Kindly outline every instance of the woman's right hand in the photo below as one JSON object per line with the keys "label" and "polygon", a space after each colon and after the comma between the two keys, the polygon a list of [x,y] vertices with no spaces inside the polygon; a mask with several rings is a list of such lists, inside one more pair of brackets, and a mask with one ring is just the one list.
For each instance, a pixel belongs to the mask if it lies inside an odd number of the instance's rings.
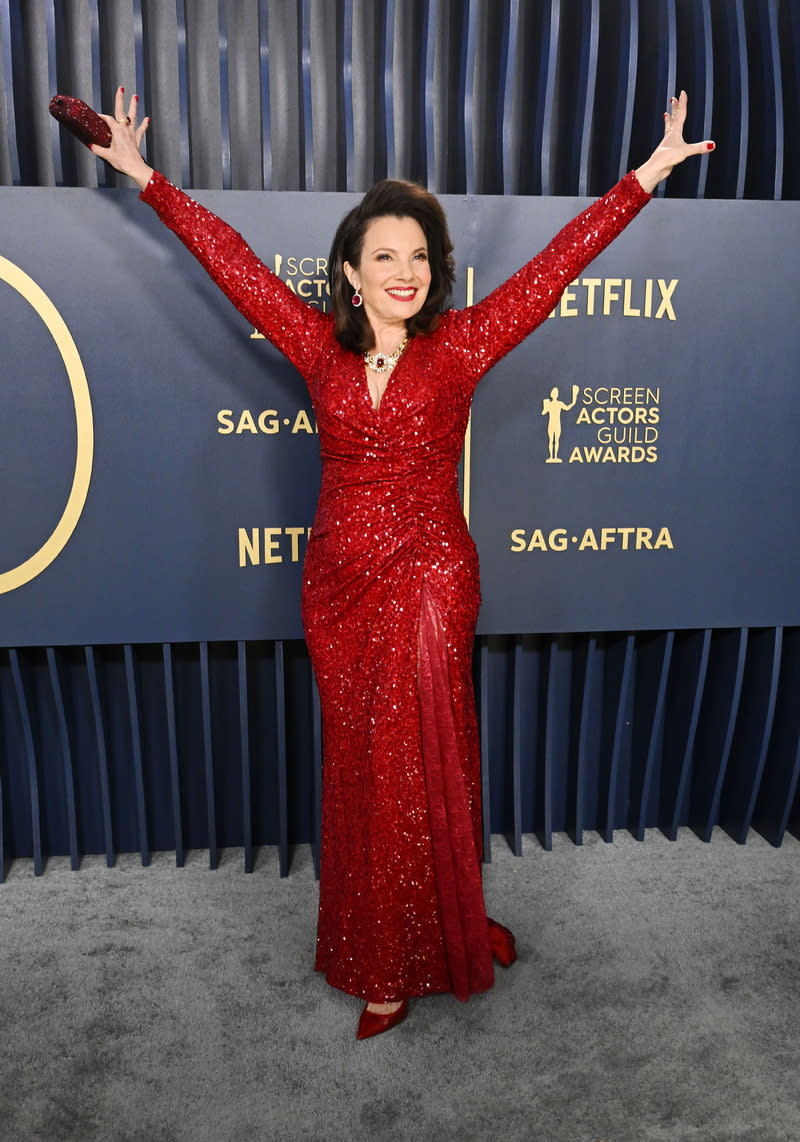
{"label": "woman's right hand", "polygon": [[111,144],[107,147],[102,147],[97,144],[91,146],[92,152],[110,164],[113,168],[129,177],[143,190],[147,185],[153,173],[153,169],[145,161],[140,151],[140,146],[150,122],[150,118],[145,118],[141,125],[137,125],[138,98],[135,94],[131,97],[127,113],[124,104],[124,88],[118,87],[115,97],[115,116],[100,115],[109,126],[112,136]]}

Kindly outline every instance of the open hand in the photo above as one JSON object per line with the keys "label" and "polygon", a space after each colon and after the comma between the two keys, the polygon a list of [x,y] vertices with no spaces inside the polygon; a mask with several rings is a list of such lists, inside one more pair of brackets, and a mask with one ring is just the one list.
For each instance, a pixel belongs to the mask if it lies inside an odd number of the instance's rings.
{"label": "open hand", "polygon": [[146,186],[153,172],[152,168],[148,166],[140,152],[140,146],[150,122],[149,118],[145,118],[141,124],[137,124],[138,108],[138,98],[135,94],[131,97],[127,111],[124,104],[124,89],[120,86],[116,91],[114,116],[101,115],[102,119],[107,122],[112,134],[111,144],[107,147],[102,147],[95,143],[91,148],[93,153],[107,162],[117,170],[133,179],[142,190]]}
{"label": "open hand", "polygon": [[683,132],[687,110],[687,94],[682,90],[679,98],[672,97],[669,111],[664,113],[664,134],[663,138],[649,159],[635,172],[641,185],[648,193],[652,193],[656,185],[672,171],[673,167],[693,155],[707,154],[715,148],[715,144],[709,140],[696,143],[686,143],[683,138]]}

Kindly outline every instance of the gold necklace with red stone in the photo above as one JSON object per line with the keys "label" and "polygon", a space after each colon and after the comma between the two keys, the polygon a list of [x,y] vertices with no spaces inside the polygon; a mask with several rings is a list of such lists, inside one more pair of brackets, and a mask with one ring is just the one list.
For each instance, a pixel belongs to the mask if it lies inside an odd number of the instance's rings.
{"label": "gold necklace with red stone", "polygon": [[396,365],[408,343],[408,335],[406,335],[401,343],[391,354],[383,353],[378,353],[374,354],[369,352],[364,352],[364,361],[367,367],[374,372],[379,373],[384,373]]}

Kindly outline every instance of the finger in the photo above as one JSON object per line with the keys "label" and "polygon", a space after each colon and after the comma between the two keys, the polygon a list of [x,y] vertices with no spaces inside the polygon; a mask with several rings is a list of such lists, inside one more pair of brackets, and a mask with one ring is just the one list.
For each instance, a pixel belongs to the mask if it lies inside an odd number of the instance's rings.
{"label": "finger", "polygon": [[685,143],[678,147],[672,148],[670,152],[670,160],[673,166],[677,166],[692,156],[705,155],[709,153],[715,149],[715,144],[711,139],[696,143]]}
{"label": "finger", "polygon": [[715,150],[716,146],[715,142],[711,140],[704,140],[694,143],[690,143],[686,142],[682,144],[685,153],[683,157],[706,154]]}
{"label": "finger", "polygon": [[673,96],[670,100],[670,109],[663,114],[664,122],[665,136],[680,128],[682,125],[678,118],[679,106],[678,100]]}
{"label": "finger", "polygon": [[685,122],[687,113],[688,99],[686,92],[682,90],[678,99],[674,97],[671,102],[673,119],[681,129]]}
{"label": "finger", "polygon": [[124,107],[124,87],[120,86],[116,89],[115,97],[114,116],[116,122],[124,118],[126,114]]}
{"label": "finger", "polygon": [[135,135],[135,139],[137,146],[140,146],[146,132],[150,124],[150,118],[146,117],[136,131]]}
{"label": "finger", "polygon": [[681,114],[681,107],[678,99],[673,96],[670,100],[670,109],[665,115],[665,131],[681,131],[685,118],[685,111]]}
{"label": "finger", "polygon": [[128,116],[130,122],[135,128],[137,120],[138,104],[138,94],[133,94],[129,103]]}
{"label": "finger", "polygon": [[103,147],[98,144],[94,144],[93,150],[98,157],[105,158],[108,151],[112,148],[119,142],[118,133],[120,130],[120,126],[114,117],[104,114],[100,114],[100,118],[108,125],[112,137],[111,142],[108,147]]}

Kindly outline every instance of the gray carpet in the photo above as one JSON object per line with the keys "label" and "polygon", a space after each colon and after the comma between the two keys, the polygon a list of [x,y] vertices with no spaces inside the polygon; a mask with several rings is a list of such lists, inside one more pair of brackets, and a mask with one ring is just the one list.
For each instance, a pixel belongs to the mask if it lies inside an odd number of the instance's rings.
{"label": "gray carpet", "polygon": [[309,853],[297,853],[289,880],[280,881],[274,851],[263,850],[254,875],[243,874],[241,852],[226,852],[219,871],[209,872],[206,854],[196,852],[180,871],[170,855],[158,855],[148,870],[126,856],[111,870],[94,857],[73,874],[65,861],[51,861],[39,880],[26,862],[15,862],[0,893],[2,936],[0,1135],[2,1142],[252,1142],[259,1140],[475,1139],[504,1142],[799,1142],[800,1042],[800,842],[791,838],[776,851],[755,835],[741,848],[719,832],[707,847],[686,831],[674,845],[652,832],[643,845],[620,833],[612,846],[589,834],[582,849],[560,836],[549,854],[527,837],[523,859],[514,858],[498,838],[484,879],[491,913],[516,929],[521,961],[498,977],[494,991],[462,1005],[447,995],[414,1002],[407,1022],[385,1036],[360,1044],[354,1038],[360,1003],[331,989],[311,970],[317,893]]}

